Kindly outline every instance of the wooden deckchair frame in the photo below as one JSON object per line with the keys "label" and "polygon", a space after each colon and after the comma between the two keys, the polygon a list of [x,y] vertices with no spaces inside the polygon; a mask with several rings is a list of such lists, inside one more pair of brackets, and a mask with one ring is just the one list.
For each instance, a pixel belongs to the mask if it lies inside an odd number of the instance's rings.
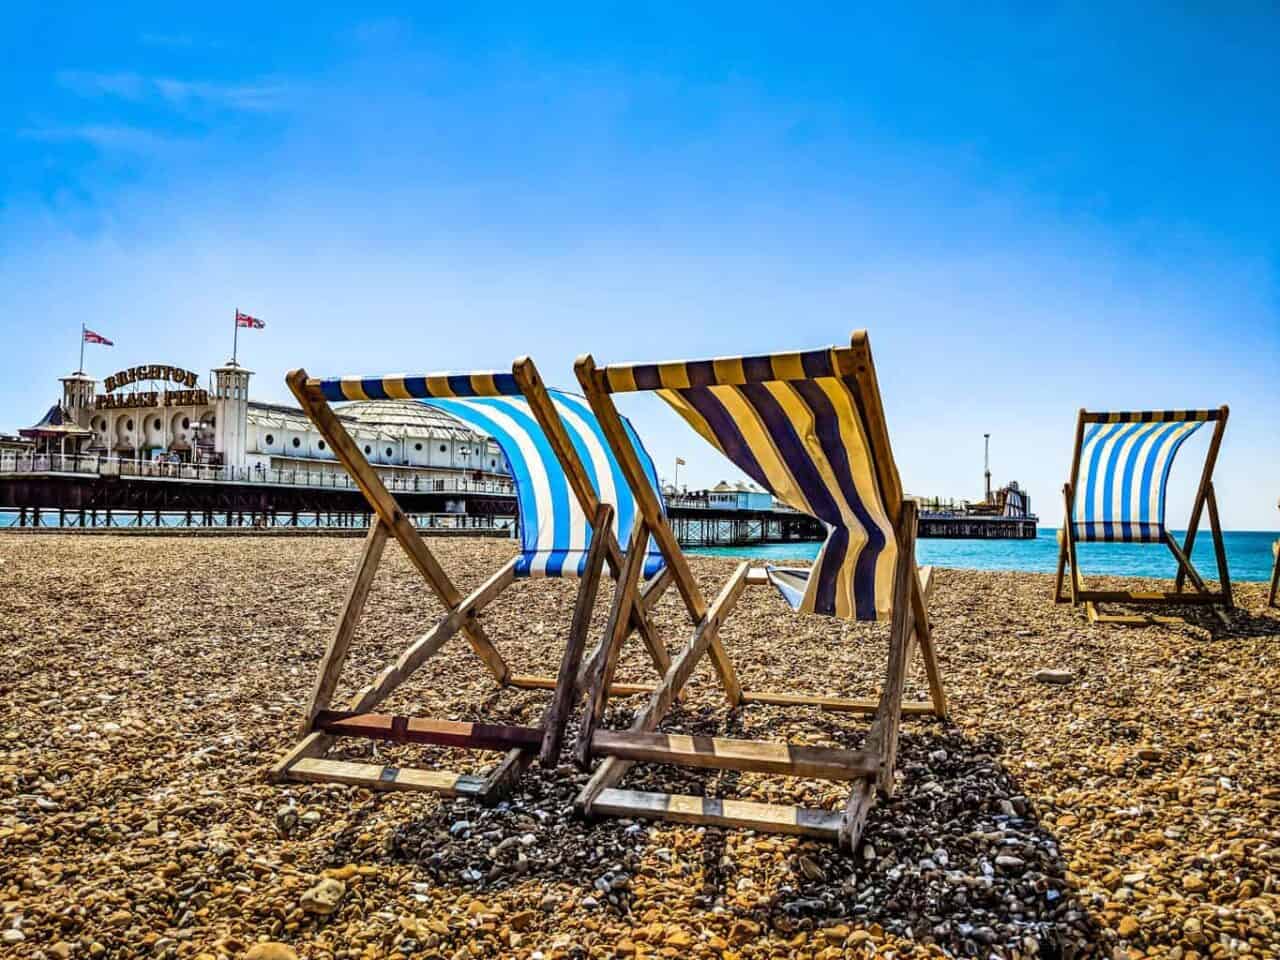
{"label": "wooden deckchair frame", "polygon": [[[1215,605],[1215,613],[1226,622],[1226,616],[1222,608],[1231,609],[1234,605],[1231,585],[1212,477],[1230,409],[1224,404],[1219,409],[1193,504],[1185,541],[1181,547],[1166,528],[1161,541],[1171,552],[1178,566],[1174,591],[1088,590],[1078,566],[1075,506],[1086,424],[1113,422],[1117,416],[1126,417],[1131,415],[1079,409],[1072,464],[1068,481],[1063,488],[1065,516],[1059,548],[1054,597],[1054,603],[1084,604],[1089,622],[1137,625],[1183,622],[1183,618],[1150,614],[1107,614],[1098,610],[1099,603],[1119,603],[1149,607],[1183,604]],[[1203,510],[1207,507],[1219,576],[1219,591],[1211,591],[1190,560]],[[1184,592],[1184,584],[1189,578],[1196,592]],[[1068,568],[1070,572],[1069,593],[1063,589]]]}
{"label": "wooden deckchair frame", "polygon": [[[1274,559],[1272,576],[1271,577],[1267,605],[1273,607],[1280,606],[1280,538],[1274,542],[1272,547]],[[1280,502],[1276,505],[1280,508]]]}
{"label": "wooden deckchair frame", "polygon": [[[585,643],[604,565],[618,577],[636,552],[640,570],[644,564],[644,542],[634,540],[625,554],[612,531],[614,506],[601,503],[532,359],[523,356],[512,365],[514,379],[546,437],[594,533],[580,580],[566,646],[556,678],[513,673],[482,627],[478,616],[516,580],[516,557],[463,597],[329,405],[318,380],[299,368],[285,378],[302,408],[361,490],[375,516],[305,709],[298,742],[271,768],[272,779],[346,783],[381,790],[420,790],[492,802],[506,794],[536,755],[544,768],[558,763],[568,715],[596,660],[607,654],[603,645],[583,663]],[[540,727],[444,721],[370,713],[457,633],[462,633],[500,687],[555,690]],[[329,708],[388,537],[394,537],[447,611],[433,628],[414,642],[339,712]],[[339,736],[365,737],[401,743],[419,743],[504,752],[504,758],[486,778],[433,769],[412,769],[325,759],[325,754]],[[634,594],[622,616],[627,635],[638,629],[660,676],[671,662],[649,616],[651,610],[673,579],[665,570]],[[652,685],[614,684],[611,692],[622,695],[652,691]]]}
{"label": "wooden deckchair frame", "polygon": [[[606,368],[598,368],[590,354],[578,359],[575,371],[640,507],[633,538],[651,534],[665,557],[694,628],[691,636],[627,731],[596,730],[609,696],[612,671],[623,636],[622,617],[635,586],[636,569],[626,568],[618,580],[604,644],[611,653],[597,661],[580,726],[576,757],[584,767],[594,756],[605,756],[575,801],[585,815],[612,815],[720,825],[827,838],[853,850],[859,844],[866,817],[879,791],[893,791],[899,725],[903,713],[946,716],[947,705],[927,613],[928,577],[917,576],[914,557],[917,514],[915,502],[905,500],[891,450],[866,331],[856,331],[849,347],[832,350],[839,375],[853,378],[863,400],[880,491],[890,516],[899,553],[893,581],[893,601],[886,680],[879,697],[871,700],[744,690],[718,633],[746,587],[767,584],[766,572],[741,563],[708,605],[627,439]],[[657,734],[655,730],[705,654],[709,656],[731,707],[754,703],[821,708],[874,715],[863,749],[852,751],[743,740]],[[631,764],[643,761],[853,781],[852,791],[843,812],[770,804],[615,789]],[[929,679],[931,701],[902,703],[906,666],[917,641]]]}

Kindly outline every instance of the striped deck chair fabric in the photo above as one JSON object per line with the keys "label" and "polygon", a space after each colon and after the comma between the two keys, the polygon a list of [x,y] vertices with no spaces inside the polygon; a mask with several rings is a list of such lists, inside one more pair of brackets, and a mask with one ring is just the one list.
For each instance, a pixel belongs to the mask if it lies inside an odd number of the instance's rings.
{"label": "striped deck chair fabric", "polygon": [[865,414],[855,379],[839,375],[832,349],[753,357],[609,367],[607,373],[612,390],[654,390],[709,442],[749,476],[787,505],[822,520],[829,533],[811,570],[770,567],[770,579],[795,610],[860,620],[888,619],[897,549],[887,503],[883,502]]}
{"label": "striped deck chair fabric", "polygon": [[1170,468],[1181,445],[1205,423],[1219,419],[1219,410],[1157,411],[1110,414],[1107,421],[1090,423],[1083,436],[1073,522],[1078,541],[1160,542],[1165,536],[1165,495]]}
{"label": "striped deck chair fabric", "polygon": [[[515,572],[520,577],[577,577],[585,570],[592,532],[587,519],[549,442],[510,373],[476,373],[470,374],[368,378],[344,377],[320,381],[324,396],[331,401],[415,398],[452,416],[499,443],[513,476],[518,500],[521,553]],[[600,500],[615,506],[613,526],[618,542],[625,547],[638,507],[597,419],[584,398],[557,390],[547,391]],[[654,464],[629,422],[623,422],[660,503],[662,499]],[[648,579],[660,571],[665,561],[651,538],[646,546],[644,576]]]}

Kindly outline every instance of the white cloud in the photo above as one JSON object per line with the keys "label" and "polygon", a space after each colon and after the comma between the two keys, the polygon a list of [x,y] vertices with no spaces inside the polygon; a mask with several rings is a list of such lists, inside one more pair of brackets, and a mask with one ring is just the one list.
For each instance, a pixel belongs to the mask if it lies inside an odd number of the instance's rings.
{"label": "white cloud", "polygon": [[135,153],[152,153],[174,142],[173,140],[145,129],[133,126],[116,124],[85,124],[77,126],[61,127],[33,128],[20,131],[20,135],[28,139],[55,142],[83,142],[103,151]]}
{"label": "white cloud", "polygon": [[55,76],[60,85],[79,96],[89,98],[115,98],[137,103],[152,101],[165,103],[180,109],[192,109],[203,105],[245,112],[268,112],[283,108],[288,90],[286,85],[275,83],[221,84],[164,77],[150,77],[131,72],[113,73],[78,71],[59,71]]}

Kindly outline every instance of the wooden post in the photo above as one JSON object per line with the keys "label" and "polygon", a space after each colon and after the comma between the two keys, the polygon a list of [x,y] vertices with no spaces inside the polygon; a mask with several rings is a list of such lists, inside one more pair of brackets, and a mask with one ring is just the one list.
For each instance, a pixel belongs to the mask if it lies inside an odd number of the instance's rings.
{"label": "wooden post", "polygon": [[[416,529],[404,514],[330,407],[318,388],[309,384],[306,370],[298,369],[287,375],[286,380],[302,408],[325,438],[380,519],[385,523],[439,599],[449,608],[456,608],[463,597],[425,544]],[[510,672],[504,660],[489,640],[478,622],[471,621],[464,628],[464,635],[499,683],[505,685]]]}

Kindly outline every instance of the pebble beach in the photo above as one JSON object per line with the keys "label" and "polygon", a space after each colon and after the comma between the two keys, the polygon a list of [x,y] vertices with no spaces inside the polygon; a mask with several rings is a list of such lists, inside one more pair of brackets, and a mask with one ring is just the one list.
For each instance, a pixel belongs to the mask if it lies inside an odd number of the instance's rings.
{"label": "pebble beach", "polygon": [[[811,957],[1280,957],[1280,611],[1265,608],[1265,583],[1238,583],[1230,626],[1193,609],[1185,626],[1089,626],[1081,611],[1051,604],[1051,575],[935,569],[931,612],[952,718],[904,718],[896,795],[874,808],[856,855],[807,839],[681,825],[577,818],[571,804],[586,775],[570,765],[529,771],[509,800],[495,807],[416,793],[375,793],[346,786],[268,783],[267,770],[290,747],[361,546],[358,538],[0,536],[0,957],[308,958]],[[720,634],[747,688],[871,697],[884,677],[887,627],[794,616],[770,589],[749,589]],[[551,694],[499,688],[458,637],[379,709],[416,716],[536,724]],[[662,730],[859,747],[868,718],[817,710],[754,706],[730,712],[706,662]],[[443,612],[395,545],[388,546],[334,702],[362,687]],[[521,581],[481,616],[491,638],[517,672],[555,674],[571,612],[573,581]],[[848,792],[843,784],[639,765],[623,786],[839,808]],[[499,755],[341,740],[334,757],[479,773]],[[436,539],[427,541],[463,591],[476,587],[515,550],[504,540]],[[674,589],[656,607],[656,622],[673,653],[688,639],[688,622]],[[705,593],[713,595],[736,563],[725,557],[691,558]],[[653,667],[635,637],[624,651],[619,680],[651,682]],[[605,725],[623,727],[642,698],[613,700]],[[908,675],[907,698],[928,697],[920,663]],[[598,640],[608,611],[603,588],[591,637]]]}

